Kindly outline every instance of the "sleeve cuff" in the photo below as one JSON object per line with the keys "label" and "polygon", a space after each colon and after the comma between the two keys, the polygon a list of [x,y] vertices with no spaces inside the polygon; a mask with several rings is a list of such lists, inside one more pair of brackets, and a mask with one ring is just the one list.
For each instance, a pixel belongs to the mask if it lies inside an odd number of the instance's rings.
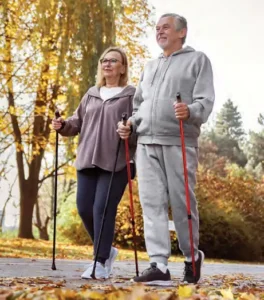
{"label": "sleeve cuff", "polygon": [[200,122],[201,118],[201,111],[203,107],[202,106],[199,102],[195,102],[197,103],[193,103],[189,105],[188,104],[189,112],[189,116],[188,121],[193,122]]}
{"label": "sleeve cuff", "polygon": [[66,121],[63,121],[62,123],[62,127],[58,130],[56,131],[59,133],[61,133],[65,127],[66,123]]}

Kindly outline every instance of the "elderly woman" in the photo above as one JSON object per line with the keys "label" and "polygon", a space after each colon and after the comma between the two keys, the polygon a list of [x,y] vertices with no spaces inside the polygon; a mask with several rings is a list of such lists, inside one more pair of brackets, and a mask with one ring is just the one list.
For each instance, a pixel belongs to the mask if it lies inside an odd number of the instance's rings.
{"label": "elderly woman", "polygon": [[[61,118],[52,120],[53,129],[57,130],[62,136],[73,136],[80,134],[76,160],[77,178],[77,206],[79,214],[94,244],[94,255],[95,253],[104,210],[111,173],[113,170],[119,136],[116,131],[118,122],[120,121],[123,112],[126,112],[129,117],[132,113],[132,100],[136,89],[132,86],[127,84],[128,80],[128,66],[127,57],[122,49],[115,47],[109,47],[102,55],[98,63],[97,84],[89,89],[82,99],[77,109],[72,116],[65,120]],[[127,175],[124,144],[121,143],[117,164],[112,183],[111,193],[108,204],[107,214],[96,266],[95,278],[108,278],[112,270],[113,264],[118,252],[116,248],[112,247],[115,225],[115,221],[118,205],[121,199],[128,181]],[[82,275],[82,278],[88,279],[91,275],[94,263],[94,261]],[[130,148],[130,157],[133,157],[135,150],[135,145]]]}

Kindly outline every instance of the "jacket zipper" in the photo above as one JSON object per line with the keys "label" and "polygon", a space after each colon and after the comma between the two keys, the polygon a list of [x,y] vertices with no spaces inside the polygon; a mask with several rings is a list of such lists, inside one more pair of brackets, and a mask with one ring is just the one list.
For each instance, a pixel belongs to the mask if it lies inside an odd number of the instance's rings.
{"label": "jacket zipper", "polygon": [[[153,130],[153,123],[154,123],[153,121],[155,113],[154,110],[155,112],[155,105],[157,102],[156,98],[155,100],[156,94],[156,92],[160,82],[162,78],[161,74],[157,81],[157,84],[154,90],[153,99],[152,107],[151,112],[151,133],[152,141],[151,141],[152,143],[154,138],[152,128]],[[161,70],[164,64],[164,59],[160,67],[160,70]],[[158,72],[159,70],[157,70],[157,74]]]}

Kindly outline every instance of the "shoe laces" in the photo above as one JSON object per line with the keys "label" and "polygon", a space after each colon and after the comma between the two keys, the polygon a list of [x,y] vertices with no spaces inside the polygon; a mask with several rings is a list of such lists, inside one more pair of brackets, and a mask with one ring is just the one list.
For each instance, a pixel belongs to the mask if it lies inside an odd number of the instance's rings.
{"label": "shoe laces", "polygon": [[192,263],[186,262],[185,261],[184,275],[187,276],[193,276],[193,270]]}
{"label": "shoe laces", "polygon": [[[103,266],[103,264],[97,261],[96,264],[96,269],[99,265],[99,269],[101,267],[105,268],[105,266]],[[88,268],[93,268],[95,263],[94,260],[92,263],[88,265]]]}
{"label": "shoe laces", "polygon": [[142,273],[142,275],[145,275],[149,273],[153,270],[156,270],[157,268],[157,264],[155,263],[151,263],[149,268],[145,269]]}

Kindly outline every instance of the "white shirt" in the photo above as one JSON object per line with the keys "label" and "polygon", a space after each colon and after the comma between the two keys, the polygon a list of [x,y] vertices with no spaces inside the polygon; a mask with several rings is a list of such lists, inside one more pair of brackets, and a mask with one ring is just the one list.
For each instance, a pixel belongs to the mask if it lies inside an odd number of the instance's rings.
{"label": "white shirt", "polygon": [[105,86],[104,86],[100,88],[100,95],[103,101],[105,101],[113,97],[121,92],[122,92],[122,90],[126,87],[113,87],[109,88]]}

